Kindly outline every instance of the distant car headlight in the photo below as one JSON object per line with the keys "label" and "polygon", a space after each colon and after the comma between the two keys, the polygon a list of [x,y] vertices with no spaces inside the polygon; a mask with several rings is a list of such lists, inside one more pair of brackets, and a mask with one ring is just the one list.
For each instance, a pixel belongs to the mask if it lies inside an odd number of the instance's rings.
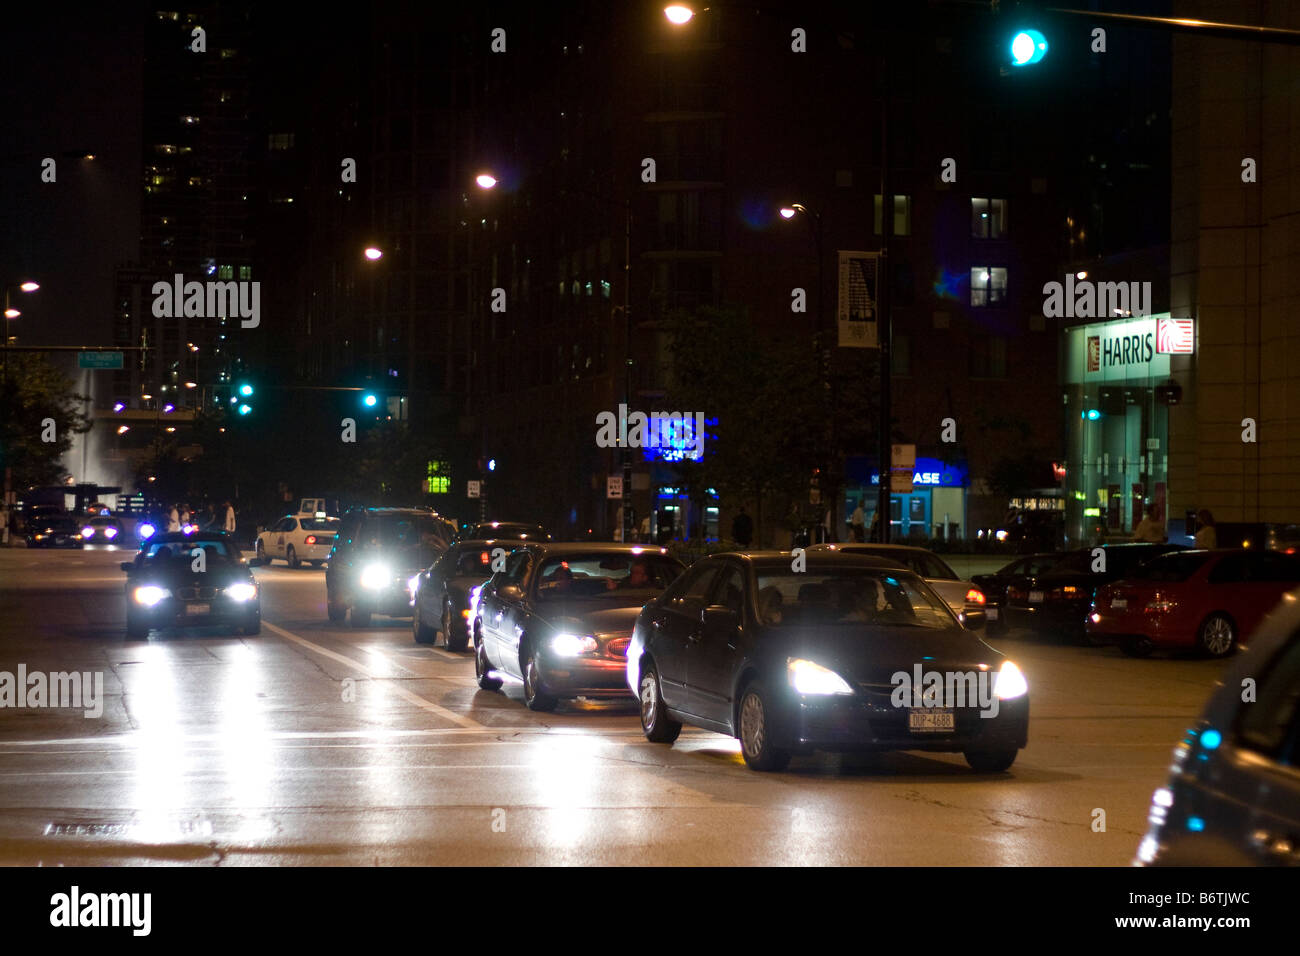
{"label": "distant car headlight", "polygon": [[149,538],[156,532],[156,528],[151,524],[146,522],[137,526],[136,532],[138,537],[142,540]]}
{"label": "distant car headlight", "polygon": [[995,694],[997,698],[1005,700],[1021,696],[1028,692],[1028,684],[1022,672],[1012,661],[1005,661],[1000,670],[995,685]]}
{"label": "distant car headlight", "polygon": [[562,633],[555,636],[551,642],[551,649],[558,655],[568,657],[574,657],[594,651],[598,648],[598,643],[593,636],[583,636],[566,633]]}
{"label": "distant car headlight", "polygon": [[153,607],[163,599],[172,596],[169,590],[153,586],[142,586],[134,589],[133,596],[136,602],[149,607]]}
{"label": "distant car headlight", "polygon": [[361,587],[369,589],[383,589],[389,586],[392,580],[392,572],[387,566],[375,564],[364,567],[361,573],[360,579]]}
{"label": "distant car headlight", "polygon": [[111,540],[118,534],[118,528],[111,526],[104,527],[104,535]]}
{"label": "distant car headlight", "polygon": [[839,674],[811,660],[791,658],[788,661],[788,677],[790,684],[798,693],[806,695],[830,695],[853,694],[852,688]]}
{"label": "distant car headlight", "polygon": [[228,586],[225,591],[226,595],[233,600],[239,602],[246,602],[256,597],[257,589],[255,585],[247,582],[241,582]]}
{"label": "distant car headlight", "polygon": [[84,538],[88,538],[94,536],[95,529],[91,526],[86,526],[81,529],[81,534]]}

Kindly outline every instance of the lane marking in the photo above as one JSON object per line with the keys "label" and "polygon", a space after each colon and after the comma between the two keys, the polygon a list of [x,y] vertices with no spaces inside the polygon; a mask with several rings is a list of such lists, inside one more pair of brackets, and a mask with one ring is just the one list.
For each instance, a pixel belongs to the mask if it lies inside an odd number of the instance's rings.
{"label": "lane marking", "polygon": [[[360,662],[322,646],[318,645],[274,624],[264,621],[262,626],[276,634],[313,652],[355,669],[375,680],[387,680],[384,676],[375,673],[373,669]],[[451,721],[464,728],[477,729],[490,729],[476,721],[432,702],[399,685],[390,683],[389,687],[392,692],[408,702],[429,712]],[[389,664],[409,673],[415,673],[399,665]],[[389,660],[382,653],[376,652],[387,665]]]}

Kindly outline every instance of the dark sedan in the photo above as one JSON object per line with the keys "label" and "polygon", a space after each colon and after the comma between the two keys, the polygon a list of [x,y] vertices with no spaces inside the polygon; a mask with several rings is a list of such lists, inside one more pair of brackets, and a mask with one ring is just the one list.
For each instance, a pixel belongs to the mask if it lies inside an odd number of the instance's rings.
{"label": "dark sedan", "polygon": [[501,687],[501,673],[523,682],[525,702],[531,710],[552,710],[560,699],[626,697],[626,652],[635,618],[647,601],[657,598],[685,567],[663,548],[620,544],[547,543],[519,549],[507,558],[506,569],[497,573],[482,587],[472,625],[478,683],[483,690]]}
{"label": "dark sedan", "polygon": [[1086,624],[1097,589],[1125,577],[1143,563],[1163,554],[1187,549],[1183,545],[1143,543],[1105,545],[1100,555],[1094,555],[1094,549],[1080,549],[1063,554],[1059,562],[1044,572],[1027,576],[1008,586],[1002,615],[1008,625],[1045,630],[1081,641],[1086,640]]}
{"label": "dark sedan", "polygon": [[75,518],[61,515],[30,520],[26,536],[26,543],[29,548],[83,548],[81,525]]}
{"label": "dark sedan", "polygon": [[790,553],[717,554],[701,560],[640,614],[628,652],[628,684],[639,693],[643,733],[653,742],[673,742],[685,723],[739,738],[745,763],[757,770],[780,770],[794,754],[822,750],[911,750],[961,752],[976,771],[999,772],[1009,767],[1028,740],[1028,685],[1017,666],[961,625],[944,600],[915,573],[887,566],[881,559],[836,553],[809,555],[804,570],[792,571]]}
{"label": "dark sedan", "polygon": [[145,638],[152,628],[232,626],[251,636],[261,632],[259,586],[231,537],[223,532],[173,532],[157,534],[144,543],[133,561],[120,563],[126,573],[127,635],[132,638]]}
{"label": "dark sedan", "polygon": [[1046,573],[1060,561],[1062,555],[1055,553],[1041,553],[1019,558],[993,573],[972,575],[971,580],[983,593],[986,599],[985,610],[989,631],[1006,629],[1005,619],[1003,615],[1008,587],[1015,586],[1025,589],[1029,578]]}
{"label": "dark sedan", "polygon": [[87,519],[80,529],[84,546],[105,546],[109,548],[134,548],[136,543],[134,537],[128,533],[120,520],[105,516],[95,516]]}
{"label": "dark sedan", "polygon": [[476,540],[457,542],[427,569],[411,580],[409,586],[412,596],[413,617],[412,628],[416,643],[434,643],[439,632],[448,650],[463,651],[469,646],[471,609],[470,598],[473,589],[483,584],[492,576],[494,561],[504,562],[508,555],[521,545],[519,541]]}

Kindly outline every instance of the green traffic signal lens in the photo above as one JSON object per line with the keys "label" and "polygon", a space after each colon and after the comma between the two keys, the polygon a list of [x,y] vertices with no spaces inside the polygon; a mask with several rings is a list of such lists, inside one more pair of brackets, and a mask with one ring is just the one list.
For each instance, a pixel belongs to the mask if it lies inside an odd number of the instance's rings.
{"label": "green traffic signal lens", "polygon": [[1012,39],[1010,48],[1013,66],[1026,66],[1041,61],[1048,51],[1048,44],[1043,34],[1039,31],[1030,29],[1018,32]]}
{"label": "green traffic signal lens", "polygon": [[248,397],[252,395],[254,390],[252,385],[246,383],[240,385],[239,392],[241,396]]}

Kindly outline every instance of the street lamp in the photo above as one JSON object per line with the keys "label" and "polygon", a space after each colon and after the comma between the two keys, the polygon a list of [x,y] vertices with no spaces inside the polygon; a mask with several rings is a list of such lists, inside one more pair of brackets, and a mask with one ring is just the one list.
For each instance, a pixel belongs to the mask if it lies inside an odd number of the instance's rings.
{"label": "street lamp", "polygon": [[669,22],[675,26],[680,26],[689,22],[695,16],[695,11],[687,5],[675,4],[664,8],[664,13]]}

